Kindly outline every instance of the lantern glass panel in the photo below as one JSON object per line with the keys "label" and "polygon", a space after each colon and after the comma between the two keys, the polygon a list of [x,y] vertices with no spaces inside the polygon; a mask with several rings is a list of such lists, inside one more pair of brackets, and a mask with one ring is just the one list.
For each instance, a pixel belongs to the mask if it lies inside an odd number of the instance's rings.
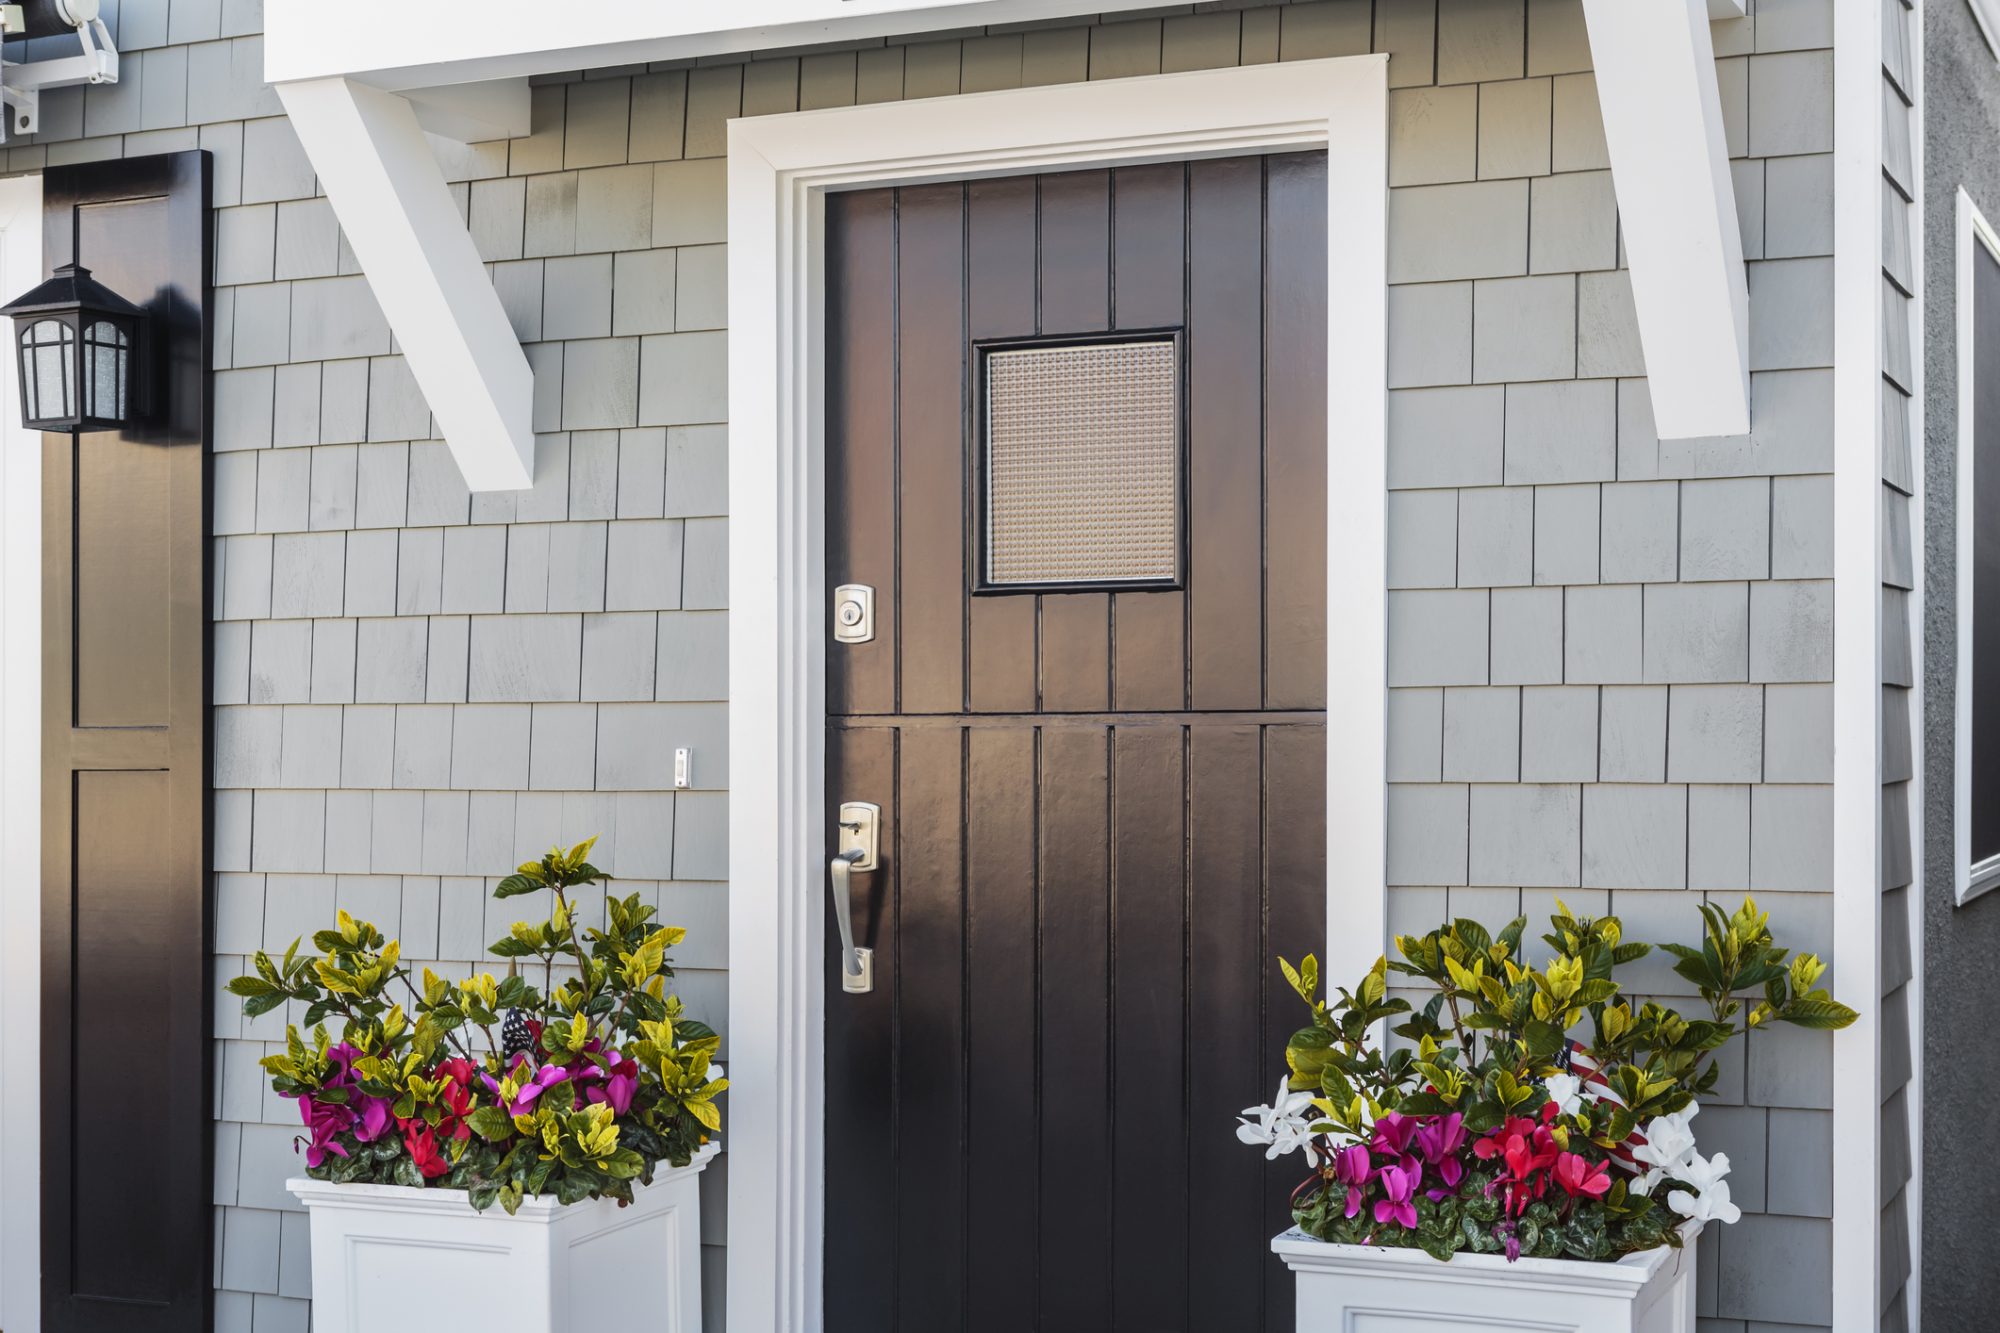
{"label": "lantern glass panel", "polygon": [[125,330],[109,320],[100,319],[85,327],[83,340],[84,416],[100,420],[121,421],[126,418],[126,409],[130,340]]}
{"label": "lantern glass panel", "polygon": [[74,332],[68,324],[56,319],[43,319],[32,323],[20,335],[22,383],[27,418],[31,422],[69,419],[75,417],[76,389],[74,378]]}

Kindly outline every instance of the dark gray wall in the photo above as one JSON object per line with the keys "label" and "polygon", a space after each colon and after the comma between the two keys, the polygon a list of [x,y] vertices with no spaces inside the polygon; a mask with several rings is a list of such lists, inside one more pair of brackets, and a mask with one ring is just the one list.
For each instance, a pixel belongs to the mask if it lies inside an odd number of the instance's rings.
{"label": "dark gray wall", "polygon": [[[1924,611],[1925,913],[1924,1066],[1950,1074],[1925,1081],[1924,1158],[1934,1163],[1962,1162],[1974,1136],[1989,1132],[1991,1108],[2000,1097],[2000,1062],[1990,1058],[1992,1016],[2000,991],[1991,960],[2000,952],[2000,892],[1954,908],[1954,667],[1956,659],[1955,490],[1958,386],[1956,354],[1956,191],[1962,185],[1988,219],[2000,219],[2000,68],[1963,0],[1927,0],[1925,14],[1926,250],[1926,605]],[[1987,1328],[2000,1302],[2000,1234],[1978,1221],[2000,1212],[2000,1181],[1992,1173],[1944,1169],[1926,1173],[1923,1213],[1923,1317],[1926,1328],[1949,1331]]]}

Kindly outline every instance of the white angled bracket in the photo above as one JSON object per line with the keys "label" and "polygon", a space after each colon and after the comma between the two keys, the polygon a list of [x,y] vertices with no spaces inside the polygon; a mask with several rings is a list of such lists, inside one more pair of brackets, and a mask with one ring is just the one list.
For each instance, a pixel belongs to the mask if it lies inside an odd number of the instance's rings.
{"label": "white angled bracket", "polygon": [[1583,0],[1587,26],[1655,421],[1660,439],[1745,435],[1750,428],[1748,295],[1709,24],[1716,4],[1740,16],[1743,7],[1728,0]]}
{"label": "white angled bracket", "polygon": [[[280,98],[465,481],[474,492],[527,488],[533,481],[532,372],[444,179],[417,106],[406,97],[337,76],[277,85]],[[526,116],[526,88],[520,87],[518,113],[503,106],[505,98],[451,100],[441,110],[463,122],[513,124]]]}
{"label": "white angled bracket", "polygon": [[[42,90],[90,84],[118,83],[120,59],[107,27],[98,14],[96,0],[69,0],[57,7],[62,18],[72,24],[81,48],[78,55],[17,63],[0,61],[0,101],[5,107],[5,138],[32,136],[39,131],[39,95]],[[6,32],[21,31],[21,5],[0,5]]]}

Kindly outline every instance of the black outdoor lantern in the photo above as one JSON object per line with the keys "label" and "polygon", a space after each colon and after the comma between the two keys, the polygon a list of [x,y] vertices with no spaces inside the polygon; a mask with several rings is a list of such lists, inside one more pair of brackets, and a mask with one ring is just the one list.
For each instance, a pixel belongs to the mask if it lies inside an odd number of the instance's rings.
{"label": "black outdoor lantern", "polygon": [[19,362],[23,425],[30,430],[73,432],[119,429],[133,422],[144,399],[143,360],[137,353],[147,315],[144,310],[92,278],[88,268],[72,263],[57,267],[54,276],[0,309],[14,320]]}

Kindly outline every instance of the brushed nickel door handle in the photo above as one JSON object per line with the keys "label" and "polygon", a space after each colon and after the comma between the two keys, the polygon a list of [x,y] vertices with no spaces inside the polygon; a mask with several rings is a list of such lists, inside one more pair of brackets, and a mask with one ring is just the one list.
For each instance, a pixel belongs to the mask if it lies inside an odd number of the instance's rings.
{"label": "brushed nickel door handle", "polygon": [[842,951],[842,987],[846,993],[867,993],[873,990],[872,949],[856,946],[853,932],[850,879],[855,872],[871,872],[879,867],[880,807],[868,802],[844,802],[839,809],[839,849],[829,862],[833,908]]}

